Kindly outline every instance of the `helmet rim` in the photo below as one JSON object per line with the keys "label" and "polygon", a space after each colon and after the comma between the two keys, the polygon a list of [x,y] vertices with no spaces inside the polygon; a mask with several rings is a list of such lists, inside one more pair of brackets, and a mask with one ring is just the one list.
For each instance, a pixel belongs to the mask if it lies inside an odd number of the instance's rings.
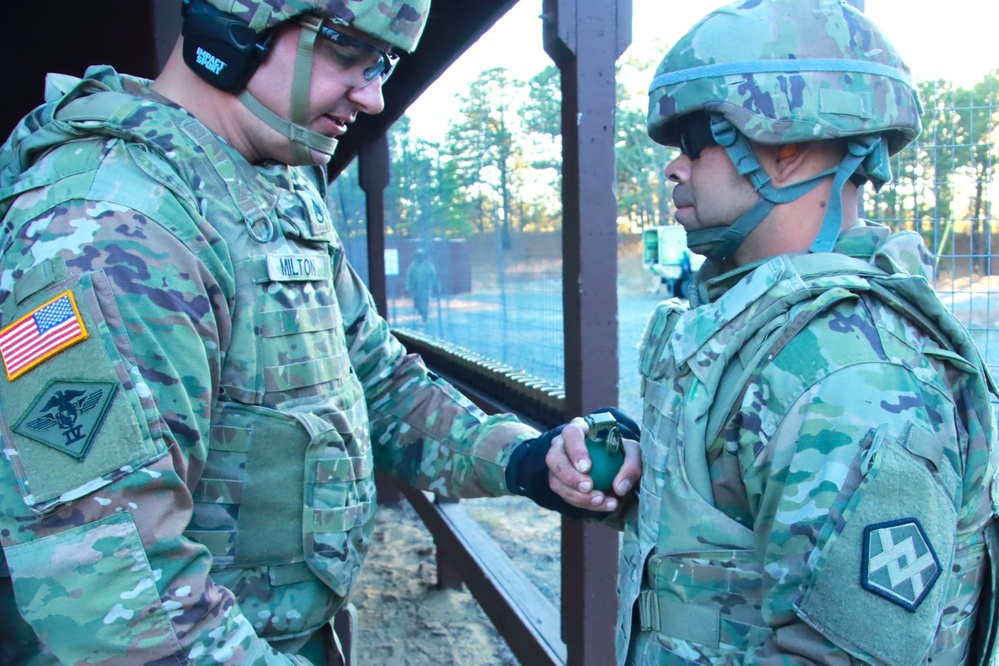
{"label": "helmet rim", "polygon": [[382,40],[398,51],[410,53],[416,48],[424,29],[429,15],[431,0],[204,0],[223,13],[240,19],[256,32],[261,35],[284,23],[296,20],[305,14],[313,14],[356,29]]}
{"label": "helmet rim", "polygon": [[[865,15],[838,0],[764,0],[751,3],[741,0],[718,9],[701,19],[664,55],[649,91],[648,134],[655,142],[677,146],[677,122],[684,116],[700,112],[718,113],[754,142],[773,145],[866,135],[883,135],[891,154],[897,153],[919,135],[922,109],[907,66],[878,28]],[[744,39],[732,40],[731,34],[744,34]]]}

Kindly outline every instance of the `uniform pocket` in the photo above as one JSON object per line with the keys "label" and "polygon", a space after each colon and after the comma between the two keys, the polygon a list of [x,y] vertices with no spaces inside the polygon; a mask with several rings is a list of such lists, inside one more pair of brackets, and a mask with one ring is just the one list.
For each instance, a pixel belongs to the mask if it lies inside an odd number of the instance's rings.
{"label": "uniform pocket", "polygon": [[129,512],[121,512],[102,520],[64,531],[52,536],[4,548],[20,613],[62,663],[151,663],[180,653],[181,648],[155,585],[156,575],[152,570]]}
{"label": "uniform pocket", "polygon": [[[649,564],[650,584],[654,590],[659,638],[675,648],[684,643],[692,644],[700,654],[716,659],[745,653],[751,647],[761,644],[770,631],[765,625],[758,606],[762,595],[762,574],[751,550],[716,550],[658,558]],[[653,596],[649,594],[648,603],[653,603]]]}
{"label": "uniform pocket", "polygon": [[[759,575],[752,571],[734,571],[727,563],[707,564],[708,559],[695,562],[670,562],[659,570],[660,575],[676,576],[666,589],[644,592],[640,602],[641,626],[649,631],[641,640],[649,655],[670,655],[664,663],[677,663],[671,659],[679,657],[694,663],[714,664],[739,663],[750,650],[763,644],[772,632],[763,622],[756,600],[760,598]],[[694,585],[690,584],[693,576],[707,578]],[[734,574],[743,579],[732,585]],[[713,589],[709,587],[711,577],[717,582]]]}
{"label": "uniform pocket", "polygon": [[314,414],[303,414],[299,417],[309,424],[313,439],[305,475],[306,482],[303,521],[306,560],[312,571],[339,595],[346,597],[356,580],[370,543],[376,504],[371,448],[353,440],[351,433],[338,431],[332,423],[340,420],[330,413],[323,418]]}
{"label": "uniform pocket", "polygon": [[684,601],[695,601],[702,598],[720,601],[723,606],[729,606],[724,599],[731,597],[733,603],[745,602],[745,600],[762,598],[762,574],[755,562],[749,562],[755,555],[755,551],[734,551],[716,551],[660,558],[650,565],[650,575],[653,585],[660,587],[664,585],[677,588]]}

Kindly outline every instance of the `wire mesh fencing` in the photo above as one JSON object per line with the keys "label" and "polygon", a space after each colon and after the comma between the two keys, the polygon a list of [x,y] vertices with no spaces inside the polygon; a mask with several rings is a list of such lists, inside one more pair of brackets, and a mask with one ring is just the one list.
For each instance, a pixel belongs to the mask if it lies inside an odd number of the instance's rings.
{"label": "wire mesh fencing", "polygon": [[997,167],[999,163],[999,70],[994,70],[971,86],[958,86],[946,81],[935,81],[918,84],[924,109],[922,133],[915,142],[894,157],[892,165],[894,181],[877,193],[867,191],[862,206],[864,217],[885,223],[896,230],[910,230],[920,233],[937,261],[932,283],[945,304],[970,331],[993,374],[999,374],[999,278],[999,266],[994,255],[997,240],[995,236],[997,187]]}
{"label": "wire mesh fencing", "polygon": [[[487,216],[458,234],[433,217],[448,208],[445,202],[436,204],[437,212],[417,215],[419,221],[407,225],[397,219],[386,240],[387,318],[392,326],[418,332],[467,349],[556,386],[564,383],[561,234],[558,230],[507,229]],[[999,73],[998,69],[965,88],[942,80],[919,84],[924,109],[923,132],[917,140],[892,159],[894,180],[876,193],[867,185],[861,203],[861,216],[897,229],[919,232],[937,260],[932,282],[946,305],[969,330],[994,374],[999,374],[999,264],[994,260],[999,141]],[[647,274],[643,274],[640,244],[633,234],[621,233],[616,253],[619,268],[618,299],[621,406],[638,412],[637,345],[646,320],[661,295],[648,288]],[[330,203],[353,265],[366,277],[366,261],[364,205],[353,169],[348,171],[331,187]],[[421,254],[433,265],[433,278],[421,284],[411,276],[416,255]]]}

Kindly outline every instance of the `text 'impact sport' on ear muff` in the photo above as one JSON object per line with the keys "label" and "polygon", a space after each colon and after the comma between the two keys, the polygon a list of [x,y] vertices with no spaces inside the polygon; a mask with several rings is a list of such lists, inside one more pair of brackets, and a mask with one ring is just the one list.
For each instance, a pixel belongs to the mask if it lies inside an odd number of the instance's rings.
{"label": "text 'impact sport' on ear muff", "polygon": [[241,91],[262,61],[270,45],[270,39],[261,37],[243,21],[220,11],[203,0],[184,0],[182,9],[183,15],[183,56],[187,66],[201,78],[215,87],[228,92]]}

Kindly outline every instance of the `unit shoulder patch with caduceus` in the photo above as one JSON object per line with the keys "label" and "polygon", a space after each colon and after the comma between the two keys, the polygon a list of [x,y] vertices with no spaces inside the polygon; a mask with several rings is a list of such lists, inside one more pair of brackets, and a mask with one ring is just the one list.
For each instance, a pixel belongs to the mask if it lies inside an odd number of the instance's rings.
{"label": "unit shoulder patch with caduceus", "polygon": [[115,384],[105,382],[69,381],[55,381],[50,383],[13,427],[14,432],[81,460],[85,457],[95,436],[99,430],[117,389]]}

